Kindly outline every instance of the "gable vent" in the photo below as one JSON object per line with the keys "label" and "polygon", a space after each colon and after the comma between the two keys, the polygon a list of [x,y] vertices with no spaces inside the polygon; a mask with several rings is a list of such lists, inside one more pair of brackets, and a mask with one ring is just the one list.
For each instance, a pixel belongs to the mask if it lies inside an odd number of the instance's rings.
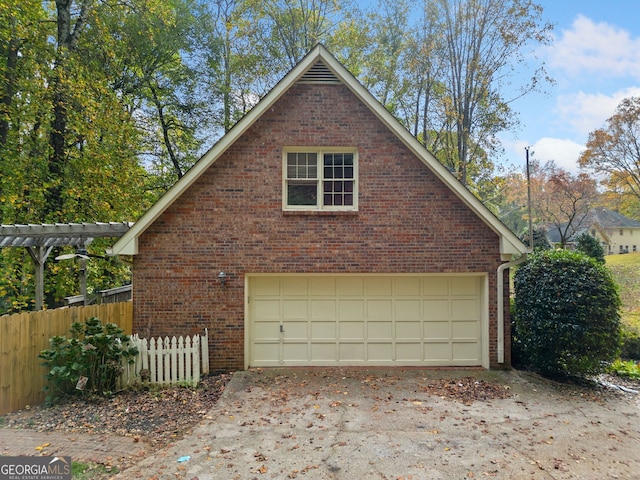
{"label": "gable vent", "polygon": [[329,83],[331,84],[340,83],[339,79],[335,75],[322,61],[319,61],[310,68],[305,73],[298,81],[300,83]]}

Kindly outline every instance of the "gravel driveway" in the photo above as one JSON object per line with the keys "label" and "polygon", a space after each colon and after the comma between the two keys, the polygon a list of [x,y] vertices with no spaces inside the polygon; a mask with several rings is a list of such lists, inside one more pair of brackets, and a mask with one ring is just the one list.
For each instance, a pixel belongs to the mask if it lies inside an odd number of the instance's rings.
{"label": "gravel driveway", "polygon": [[210,414],[189,436],[120,474],[117,478],[192,479],[452,479],[487,478],[516,479],[574,479],[640,478],[640,395],[569,387],[516,371],[327,368],[306,369],[263,369],[236,373]]}

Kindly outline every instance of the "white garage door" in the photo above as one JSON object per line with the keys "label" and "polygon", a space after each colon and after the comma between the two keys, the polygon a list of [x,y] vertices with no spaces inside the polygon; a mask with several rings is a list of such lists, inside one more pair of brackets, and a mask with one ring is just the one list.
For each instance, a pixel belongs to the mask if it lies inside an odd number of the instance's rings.
{"label": "white garage door", "polygon": [[250,276],[248,282],[248,318],[247,344],[248,363],[250,367],[317,365],[400,365],[467,366],[482,365],[483,292],[485,276],[299,276]]}

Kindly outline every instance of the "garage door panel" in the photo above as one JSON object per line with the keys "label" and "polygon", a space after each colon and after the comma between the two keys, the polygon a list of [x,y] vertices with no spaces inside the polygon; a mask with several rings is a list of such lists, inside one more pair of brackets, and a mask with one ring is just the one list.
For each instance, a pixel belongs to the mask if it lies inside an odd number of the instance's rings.
{"label": "garage door panel", "polygon": [[325,318],[335,319],[337,315],[337,301],[334,299],[312,300],[314,299],[310,300],[311,312],[311,318],[314,319],[327,319]]}
{"label": "garage door panel", "polygon": [[452,338],[455,340],[462,340],[464,339],[474,341],[478,341],[478,327],[477,322],[471,321],[456,321],[452,323]]}
{"label": "garage door panel", "polygon": [[303,319],[307,319],[308,315],[308,300],[289,300],[283,300],[282,306],[283,316],[284,319],[294,319],[298,318]]}
{"label": "garage door panel", "polygon": [[378,340],[383,339],[389,341],[393,340],[393,322],[389,321],[374,321],[376,320],[367,322],[367,338],[374,340]]}
{"label": "garage door panel", "polygon": [[370,297],[381,296],[389,297],[392,296],[392,279],[389,277],[367,277],[365,282],[366,288],[366,295]]}
{"label": "garage door panel", "polygon": [[265,299],[263,300],[255,300],[255,309],[260,312],[259,320],[268,319],[281,319],[281,303],[279,299]]}
{"label": "garage door panel", "polygon": [[292,364],[305,363],[309,361],[309,357],[308,344],[305,342],[285,342],[283,345],[283,357],[284,361]]}
{"label": "garage door panel", "polygon": [[396,340],[403,340],[421,338],[422,336],[422,322],[418,321],[395,321],[395,336]]}
{"label": "garage door panel", "polygon": [[280,283],[278,278],[270,277],[256,277],[251,280],[251,292],[253,295],[260,296],[266,295],[269,296],[279,296],[281,292],[280,289]]}
{"label": "garage door panel", "polygon": [[301,321],[288,321],[283,325],[284,335],[285,340],[299,339],[303,339],[306,341],[309,337],[309,322],[305,320]]}
{"label": "garage door panel", "polygon": [[338,317],[345,320],[352,319],[364,319],[366,315],[365,312],[365,300],[338,300],[338,306],[339,312]]}
{"label": "garage door panel", "polygon": [[450,301],[447,299],[437,299],[433,300],[427,300],[423,302],[423,317],[425,321],[431,321],[448,320],[450,316]]}
{"label": "garage door panel", "polygon": [[479,352],[480,354],[478,345],[474,342],[465,343],[463,342],[455,342],[452,346],[453,360],[464,361],[472,361],[478,358]]}
{"label": "garage door panel", "polygon": [[397,297],[410,296],[419,297],[421,293],[421,283],[415,281],[415,278],[411,277],[397,277],[393,279],[393,287],[392,296]]}
{"label": "garage door panel", "polygon": [[396,320],[411,319],[421,319],[421,301],[418,299],[399,299],[394,301],[394,317]]}
{"label": "garage door panel", "polygon": [[256,340],[279,340],[280,322],[278,321],[261,321],[255,323],[254,330],[254,336]]}
{"label": "garage door panel", "polygon": [[354,361],[355,362],[361,362],[365,361],[365,345],[362,343],[349,343],[341,342],[339,345],[339,361],[344,362]]}
{"label": "garage door panel", "polygon": [[254,365],[254,366],[258,366],[267,365],[271,363],[271,359],[280,359],[280,345],[276,343],[263,343],[257,342],[253,344],[254,358],[258,359]]}
{"label": "garage door panel", "polygon": [[430,321],[424,323],[424,338],[427,339],[434,340],[451,339],[451,323],[448,321]]}
{"label": "garage door panel", "polygon": [[307,296],[309,292],[308,291],[308,287],[309,279],[302,277],[283,277],[281,280],[282,285],[282,289],[281,293],[287,296]]}
{"label": "garage door panel", "polygon": [[336,343],[313,343],[310,347],[311,361],[323,363],[330,363],[335,362],[338,353]]}
{"label": "garage door panel", "polygon": [[364,322],[360,321],[352,322],[344,321],[340,321],[339,326],[339,338],[344,339],[357,339],[363,341],[365,337],[365,326]]}
{"label": "garage door panel", "polygon": [[452,299],[451,304],[451,315],[453,319],[460,320],[469,319],[476,320],[478,315],[478,303],[477,299]]}
{"label": "garage door panel", "polygon": [[324,340],[335,340],[338,338],[337,325],[335,321],[314,321],[310,323],[311,335],[311,339]]}
{"label": "garage door panel", "polygon": [[482,365],[482,289],[485,282],[480,276],[389,276],[385,277],[361,276],[302,276],[249,277],[249,315],[248,332],[249,366],[301,365],[357,365],[369,363],[384,365]]}
{"label": "garage door panel", "polygon": [[448,364],[452,359],[451,343],[446,341],[441,342],[424,342],[423,351],[424,359],[432,364],[436,363],[439,364]]}
{"label": "garage door panel", "polygon": [[309,291],[310,295],[315,296],[335,297],[336,293],[336,279],[332,277],[317,277],[311,279],[309,283]]}
{"label": "garage door panel", "polygon": [[455,277],[455,281],[450,282],[450,286],[452,295],[471,296],[476,296],[478,289],[478,278],[474,277]]}
{"label": "garage door panel", "polygon": [[366,314],[368,319],[388,319],[392,317],[392,303],[391,299],[386,299],[382,300],[368,300]]}
{"label": "garage door panel", "polygon": [[364,277],[338,277],[336,280],[336,287],[341,296],[351,296],[362,297],[364,294]]}
{"label": "garage door panel", "polygon": [[367,344],[367,361],[374,362],[393,362],[395,359],[395,347],[392,343],[374,342],[369,341]]}
{"label": "garage door panel", "polygon": [[449,286],[448,279],[444,279],[440,277],[434,276],[424,278],[422,285],[422,295],[427,297],[432,296],[447,296],[449,293]]}
{"label": "garage door panel", "polygon": [[407,343],[401,342],[403,343],[397,344],[396,353],[396,361],[401,362],[414,363],[418,363],[423,360],[422,349],[423,351],[423,346],[421,342],[417,342]]}

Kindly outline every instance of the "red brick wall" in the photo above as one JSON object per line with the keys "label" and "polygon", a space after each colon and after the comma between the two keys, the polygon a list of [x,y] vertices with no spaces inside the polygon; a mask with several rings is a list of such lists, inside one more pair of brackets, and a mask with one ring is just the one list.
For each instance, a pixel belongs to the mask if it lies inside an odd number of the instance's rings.
{"label": "red brick wall", "polygon": [[[295,86],[222,155],[139,239],[139,252],[134,261],[134,331],[149,336],[199,333],[209,327],[212,369],[242,369],[244,364],[244,273],[376,273],[489,272],[490,350],[491,365],[496,364],[496,270],[500,262],[498,238],[343,85],[299,85]],[[357,146],[359,162],[359,211],[355,213],[309,214],[282,212],[282,146]],[[221,269],[231,275],[224,290],[216,278]]]}

